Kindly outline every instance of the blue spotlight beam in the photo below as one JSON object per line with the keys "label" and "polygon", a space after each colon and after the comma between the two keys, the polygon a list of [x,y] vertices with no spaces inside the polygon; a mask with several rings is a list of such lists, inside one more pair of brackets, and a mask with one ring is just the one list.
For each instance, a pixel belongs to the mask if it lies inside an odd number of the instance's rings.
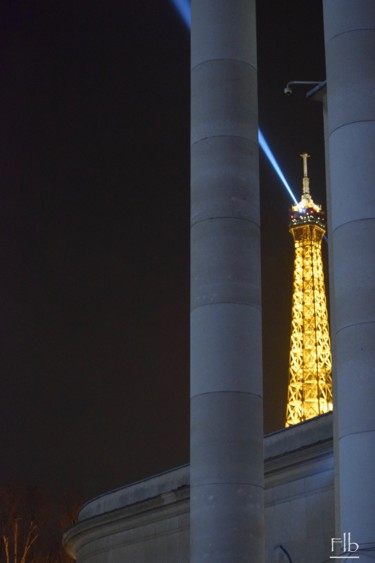
{"label": "blue spotlight beam", "polygon": [[261,147],[268,159],[271,164],[293,200],[296,205],[299,204],[293,192],[273,154],[269,146],[260,129],[258,131],[258,140]]}
{"label": "blue spotlight beam", "polygon": [[189,0],[171,0],[173,5],[174,5],[183,20],[185,24],[188,28],[190,31],[191,25],[191,13],[190,4]]}
{"label": "blue spotlight beam", "polygon": [[[295,204],[299,204],[278,163],[262,133],[259,129],[258,131],[258,139],[260,146],[282,182]],[[184,22],[188,29],[190,30],[191,24],[191,19],[190,0],[171,0]]]}

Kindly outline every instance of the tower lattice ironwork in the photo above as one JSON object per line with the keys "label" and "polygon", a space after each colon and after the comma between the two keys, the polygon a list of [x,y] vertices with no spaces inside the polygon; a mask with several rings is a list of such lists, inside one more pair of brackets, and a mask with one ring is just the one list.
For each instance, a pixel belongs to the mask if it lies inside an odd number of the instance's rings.
{"label": "tower lattice ironwork", "polygon": [[302,197],[300,202],[292,208],[289,229],[294,239],[295,250],[291,337],[290,352],[288,398],[285,426],[290,426],[332,410],[332,381],[331,376],[332,366],[327,307],[324,278],[321,245],[325,230],[325,219],[321,207],[313,202],[310,193],[307,165],[308,153],[302,154],[304,172]]}

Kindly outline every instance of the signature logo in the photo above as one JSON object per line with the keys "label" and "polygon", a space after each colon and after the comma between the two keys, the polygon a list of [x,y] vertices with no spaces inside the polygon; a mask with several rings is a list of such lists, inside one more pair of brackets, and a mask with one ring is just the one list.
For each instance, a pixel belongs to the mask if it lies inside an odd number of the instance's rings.
{"label": "signature logo", "polygon": [[341,559],[345,560],[354,559],[359,559],[359,555],[352,555],[357,552],[359,548],[359,544],[356,542],[351,540],[351,532],[344,532],[342,538],[331,538],[331,552],[334,553],[337,548],[341,548],[342,555],[331,555],[329,559]]}

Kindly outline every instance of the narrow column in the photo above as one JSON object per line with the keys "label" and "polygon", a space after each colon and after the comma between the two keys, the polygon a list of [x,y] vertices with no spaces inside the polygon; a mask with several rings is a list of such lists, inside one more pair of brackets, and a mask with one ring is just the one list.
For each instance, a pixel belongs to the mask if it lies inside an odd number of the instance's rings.
{"label": "narrow column", "polygon": [[263,433],[261,355],[260,258],[257,122],[257,96],[255,0],[192,0],[192,83],[191,172],[192,205],[191,220],[191,531],[191,562],[263,563],[264,558],[263,489]]}
{"label": "narrow column", "polygon": [[[330,171],[330,193],[328,197],[331,207],[330,244],[334,290],[332,305],[334,320],[333,338],[335,443],[338,462],[337,493],[338,534],[351,534],[351,541],[359,544],[358,554],[362,563],[374,560],[375,538],[375,357],[375,74],[375,0],[324,0],[324,16],[327,74],[328,108],[328,132]],[[346,541],[346,550],[357,548]]]}

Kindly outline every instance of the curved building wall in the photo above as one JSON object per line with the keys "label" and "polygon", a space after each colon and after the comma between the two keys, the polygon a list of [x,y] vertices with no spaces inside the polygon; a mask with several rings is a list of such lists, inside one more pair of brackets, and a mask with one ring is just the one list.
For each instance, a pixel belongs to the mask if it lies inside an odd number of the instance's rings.
{"label": "curved building wall", "polygon": [[[287,563],[294,562],[315,563],[329,559],[334,526],[333,464],[332,443],[332,415],[328,414],[265,437],[265,481],[266,563]],[[184,466],[98,497],[85,505],[81,512],[78,524],[66,533],[64,540],[67,551],[80,563],[189,563],[189,466]]]}

